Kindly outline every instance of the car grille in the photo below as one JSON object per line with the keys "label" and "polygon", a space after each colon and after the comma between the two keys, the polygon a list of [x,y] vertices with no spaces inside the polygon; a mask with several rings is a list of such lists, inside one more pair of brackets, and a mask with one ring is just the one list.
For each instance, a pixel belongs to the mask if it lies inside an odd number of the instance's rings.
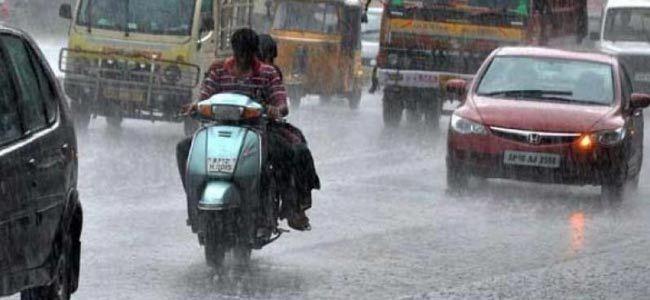
{"label": "car grille", "polygon": [[574,133],[561,133],[541,132],[522,130],[512,129],[497,127],[490,127],[493,134],[502,138],[522,143],[536,145],[565,144],[572,143],[579,138],[580,134]]}

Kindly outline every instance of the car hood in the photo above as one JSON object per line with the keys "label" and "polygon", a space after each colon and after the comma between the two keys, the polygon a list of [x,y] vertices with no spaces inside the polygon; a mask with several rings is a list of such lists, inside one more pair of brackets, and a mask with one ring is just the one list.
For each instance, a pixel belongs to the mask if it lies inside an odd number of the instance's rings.
{"label": "car hood", "polygon": [[499,99],[478,97],[473,99],[473,106],[484,124],[491,127],[498,127],[514,129],[554,132],[564,132],[577,133],[590,131],[594,126],[600,120],[615,113],[615,108],[608,106],[580,105],[522,100]]}
{"label": "car hood", "polygon": [[625,54],[646,55],[650,55],[650,43],[646,42],[633,42],[623,41],[619,42],[603,41],[600,45],[601,50],[614,54]]}

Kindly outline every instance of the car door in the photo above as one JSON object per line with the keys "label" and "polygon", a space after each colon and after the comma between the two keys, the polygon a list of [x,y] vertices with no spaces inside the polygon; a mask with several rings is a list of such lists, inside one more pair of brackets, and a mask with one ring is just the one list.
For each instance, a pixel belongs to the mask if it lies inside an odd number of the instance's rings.
{"label": "car door", "polygon": [[22,149],[21,156],[15,163],[21,164],[23,185],[27,189],[26,196],[19,200],[27,215],[24,222],[28,229],[24,235],[15,241],[22,249],[16,249],[26,260],[25,267],[32,268],[42,265],[49,257],[66,198],[65,170],[66,164],[65,151],[68,147],[68,142],[64,138],[60,124],[57,119],[58,109],[53,93],[47,93],[46,84],[39,75],[44,70],[35,58],[34,51],[22,38],[11,35],[1,35],[0,39],[3,55],[11,74],[17,93],[16,101],[23,128],[23,138],[19,145]]}
{"label": "car door", "polygon": [[631,109],[630,104],[631,95],[633,92],[633,84],[629,75],[625,67],[621,66],[620,72],[621,76],[623,99],[623,110],[625,115],[628,131],[631,138],[631,148],[629,152],[629,174],[634,176],[639,174],[641,170],[643,157],[644,118],[643,115],[643,110],[637,109]]}
{"label": "car door", "polygon": [[31,196],[27,183],[32,180],[25,175],[24,164],[20,162],[25,150],[20,144],[24,134],[17,101],[17,92],[5,59],[0,59],[0,272],[4,273],[18,270],[25,267],[26,260],[22,252],[22,247],[20,240],[33,231],[29,224],[28,209],[25,205]]}

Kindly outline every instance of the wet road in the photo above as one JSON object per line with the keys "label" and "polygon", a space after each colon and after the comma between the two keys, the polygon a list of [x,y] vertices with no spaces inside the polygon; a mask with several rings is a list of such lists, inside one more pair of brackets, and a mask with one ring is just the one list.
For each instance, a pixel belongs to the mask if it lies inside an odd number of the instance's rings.
{"label": "wet road", "polygon": [[261,251],[254,252],[250,271],[232,270],[219,282],[206,264],[196,238],[185,225],[186,208],[174,161],[174,145],[182,137],[180,125],[126,120],[120,133],[109,130],[102,118],[95,119],[86,135],[80,136],[80,187],[85,216],[83,243],[81,285],[75,299],[345,299],[536,298],[637,298],[650,296],[650,200],[649,167],[644,168],[640,193],[617,208],[600,205],[598,189],[527,184],[499,181],[477,184],[476,191],[458,199],[445,194],[445,125],[440,132],[429,131],[422,125],[407,125],[395,130],[385,130],[382,125],[380,97],[365,95],[359,111],[351,112],[343,102],[321,105],[314,99],[291,117],[291,121],[303,129],[311,144],[323,183],[323,190],[314,194],[314,206],[310,213],[314,229],[306,233],[291,232]]}
{"label": "wet road", "polygon": [[[568,298],[647,298],[650,293],[650,171],[647,163],[643,171],[640,192],[617,208],[599,204],[599,189],[528,184],[503,181],[476,182],[474,192],[462,197],[450,197],[445,192],[445,137],[447,117],[440,132],[432,132],[422,125],[405,125],[392,131],[382,128],[380,96],[365,95],[359,111],[349,111],[344,103],[321,105],[314,99],[291,117],[291,121],[303,129],[311,144],[323,184],[323,190],[314,194],[314,206],[310,213],[314,230],[306,233],[291,232],[261,251],[254,252],[251,269],[232,270],[221,280],[216,280],[212,271],[204,262],[203,251],[189,228],[185,226],[186,208],[174,161],[174,145],[182,137],[180,125],[126,120],[120,133],[109,130],[101,117],[93,121],[87,134],[80,136],[80,188],[85,216],[81,281],[77,299],[329,299]],[[56,41],[42,44],[55,69],[60,42]]]}

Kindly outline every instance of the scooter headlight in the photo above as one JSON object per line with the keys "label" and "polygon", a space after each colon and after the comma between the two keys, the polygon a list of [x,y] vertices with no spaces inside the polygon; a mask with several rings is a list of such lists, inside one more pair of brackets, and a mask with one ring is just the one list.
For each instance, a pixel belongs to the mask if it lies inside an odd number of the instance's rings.
{"label": "scooter headlight", "polygon": [[451,127],[454,132],[465,135],[465,134],[486,135],[489,133],[486,127],[478,123],[458,116],[453,114],[451,118]]}

